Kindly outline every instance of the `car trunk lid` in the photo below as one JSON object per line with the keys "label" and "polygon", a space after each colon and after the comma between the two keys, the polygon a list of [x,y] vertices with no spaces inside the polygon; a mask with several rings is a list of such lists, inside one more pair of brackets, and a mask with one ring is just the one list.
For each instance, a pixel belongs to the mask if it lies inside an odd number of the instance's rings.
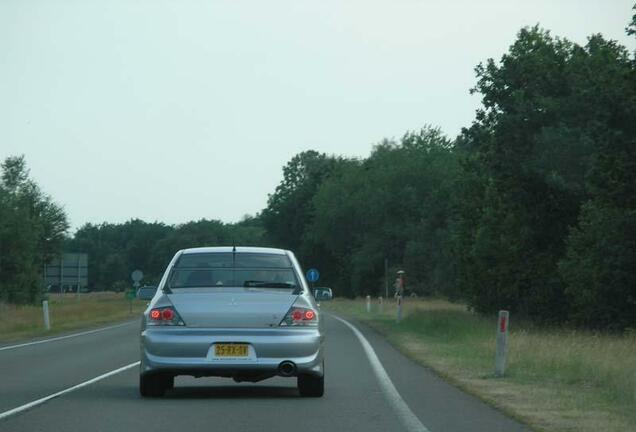
{"label": "car trunk lid", "polygon": [[254,288],[191,288],[175,290],[167,296],[185,323],[189,327],[212,328],[249,328],[272,327],[278,326],[298,296],[290,290]]}

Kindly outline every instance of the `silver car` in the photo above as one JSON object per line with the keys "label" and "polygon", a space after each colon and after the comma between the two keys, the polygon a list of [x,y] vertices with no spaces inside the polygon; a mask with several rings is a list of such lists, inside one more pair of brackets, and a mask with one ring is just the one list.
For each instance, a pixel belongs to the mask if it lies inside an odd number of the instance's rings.
{"label": "silver car", "polygon": [[[159,397],[174,386],[174,377],[178,375],[230,377],[239,382],[246,381],[255,382],[276,376],[296,377],[300,396],[321,397],[324,391],[324,363],[323,352],[324,334],[320,311],[293,253],[282,249],[237,247],[210,247],[187,249],[177,252],[167,268],[143,316],[141,335],[141,358],[139,384],[141,396]],[[320,292],[320,300],[328,300],[331,296],[331,290]]]}

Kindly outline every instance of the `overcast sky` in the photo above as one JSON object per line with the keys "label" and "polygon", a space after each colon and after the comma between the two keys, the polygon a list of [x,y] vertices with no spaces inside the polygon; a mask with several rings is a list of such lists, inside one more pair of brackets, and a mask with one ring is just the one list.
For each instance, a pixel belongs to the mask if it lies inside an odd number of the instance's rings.
{"label": "overcast sky", "polygon": [[206,217],[232,222],[261,210],[281,178],[283,165],[296,153],[308,149],[359,157],[367,156],[374,143],[432,123],[452,137],[471,122],[480,99],[468,93],[475,82],[473,66],[490,57],[498,58],[506,51],[520,28],[538,23],[556,34],[584,44],[588,35],[599,32],[635,50],[634,38],[627,38],[624,29],[631,17],[634,0],[436,0],[335,0],[171,1],[99,0],[54,1],[0,0],[0,158],[24,153],[34,179],[65,208],[74,229],[87,222],[120,222],[133,218],[177,224]]}

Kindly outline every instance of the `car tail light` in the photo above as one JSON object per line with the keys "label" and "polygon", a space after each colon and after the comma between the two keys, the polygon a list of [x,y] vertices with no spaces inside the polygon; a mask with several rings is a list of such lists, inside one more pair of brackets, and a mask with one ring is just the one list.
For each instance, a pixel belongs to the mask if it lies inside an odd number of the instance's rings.
{"label": "car tail light", "polygon": [[172,309],[171,308],[167,308],[162,310],[161,315],[162,320],[167,321],[172,321],[175,315]]}
{"label": "car tail light", "polygon": [[169,306],[167,307],[163,307],[155,308],[151,309],[147,323],[149,325],[160,326],[167,325],[165,326],[176,325],[185,325],[183,321],[173,307]]}
{"label": "car tail light", "polygon": [[318,326],[318,317],[316,312],[312,309],[307,307],[303,307],[294,305],[290,309],[283,320],[281,321],[280,326]]}

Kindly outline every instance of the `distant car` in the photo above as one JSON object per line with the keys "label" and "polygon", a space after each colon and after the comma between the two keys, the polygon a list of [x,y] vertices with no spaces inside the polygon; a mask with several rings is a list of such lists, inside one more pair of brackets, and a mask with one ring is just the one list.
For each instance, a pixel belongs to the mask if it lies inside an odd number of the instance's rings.
{"label": "distant car", "polygon": [[157,291],[157,287],[155,286],[150,286],[146,285],[139,288],[136,293],[137,298],[142,299],[152,299]]}
{"label": "distant car", "polygon": [[[300,396],[319,397],[324,394],[324,361],[323,354],[324,332],[320,312],[293,252],[279,249],[238,247],[189,248],[177,252],[167,268],[156,290],[139,291],[140,298],[151,300],[142,318],[139,389],[142,396],[158,397],[174,386],[174,377],[180,375],[230,377],[237,381],[257,382],[275,376],[296,377]],[[330,299],[330,292],[321,296],[322,301]]]}

